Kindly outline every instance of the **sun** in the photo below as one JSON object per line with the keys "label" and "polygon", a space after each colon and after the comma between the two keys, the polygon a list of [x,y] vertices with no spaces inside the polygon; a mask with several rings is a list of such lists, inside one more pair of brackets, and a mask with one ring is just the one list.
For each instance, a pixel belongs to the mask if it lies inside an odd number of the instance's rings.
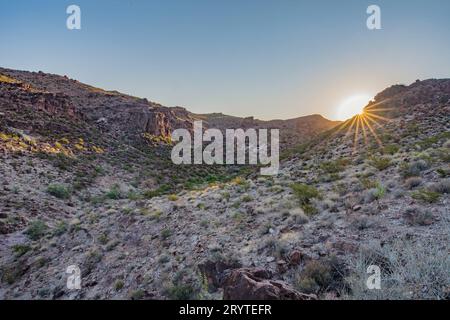
{"label": "sun", "polygon": [[354,116],[362,113],[365,106],[372,100],[372,96],[368,94],[358,94],[349,97],[343,101],[336,109],[336,120],[346,120]]}
{"label": "sun", "polygon": [[341,124],[337,126],[332,135],[338,135],[342,133],[343,137],[349,139],[353,140],[353,154],[358,151],[358,146],[364,145],[368,145],[370,137],[373,137],[377,144],[381,147],[383,147],[382,142],[378,135],[377,131],[383,128],[383,123],[392,121],[393,120],[382,115],[389,115],[385,112],[393,109],[388,105],[390,98],[380,101],[373,101],[370,95],[355,95],[344,101],[339,107],[339,116],[344,120]]}

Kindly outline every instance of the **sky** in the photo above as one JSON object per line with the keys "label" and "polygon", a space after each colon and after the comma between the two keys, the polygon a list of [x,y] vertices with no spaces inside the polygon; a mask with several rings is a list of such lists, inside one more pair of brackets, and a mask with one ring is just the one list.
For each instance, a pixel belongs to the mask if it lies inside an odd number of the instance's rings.
{"label": "sky", "polygon": [[[372,96],[390,85],[401,83],[408,84],[418,79],[450,78],[450,1],[446,0],[340,0],[316,0],[312,1],[290,0],[94,0],[24,0],[20,1],[0,0],[0,67],[61,74],[104,89],[116,90],[170,106],[182,106],[193,112],[200,113],[220,112],[238,116],[254,116],[260,119],[284,119],[318,113],[330,119],[342,119],[342,104],[356,96]],[[66,7],[76,3],[81,9],[81,30],[69,30],[66,26]],[[369,30],[366,25],[367,15],[366,10],[373,3],[381,8],[381,30]]]}

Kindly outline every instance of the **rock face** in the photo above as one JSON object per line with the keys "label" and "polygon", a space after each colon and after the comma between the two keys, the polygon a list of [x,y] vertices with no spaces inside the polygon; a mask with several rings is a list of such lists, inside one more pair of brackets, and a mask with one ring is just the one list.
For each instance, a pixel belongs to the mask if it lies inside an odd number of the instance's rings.
{"label": "rock face", "polygon": [[240,268],[232,271],[224,282],[224,290],[223,299],[226,300],[315,300],[317,296],[304,294],[297,291],[282,281],[270,280],[272,275],[269,271],[258,268]]}

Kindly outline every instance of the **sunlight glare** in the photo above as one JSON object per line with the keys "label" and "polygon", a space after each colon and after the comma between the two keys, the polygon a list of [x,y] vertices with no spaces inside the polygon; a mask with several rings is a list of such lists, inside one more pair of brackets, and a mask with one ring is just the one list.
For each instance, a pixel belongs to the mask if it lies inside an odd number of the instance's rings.
{"label": "sunlight glare", "polygon": [[372,96],[365,94],[361,94],[359,95],[355,95],[350,97],[345,100],[337,107],[336,114],[336,119],[341,120],[345,120],[362,113],[363,109],[368,103],[372,98]]}

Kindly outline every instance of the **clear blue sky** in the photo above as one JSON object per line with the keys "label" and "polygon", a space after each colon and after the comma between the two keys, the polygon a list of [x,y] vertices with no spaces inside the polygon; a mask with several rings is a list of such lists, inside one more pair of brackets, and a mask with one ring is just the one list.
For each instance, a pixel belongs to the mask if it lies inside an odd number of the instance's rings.
{"label": "clear blue sky", "polygon": [[[131,0],[71,0],[18,1],[0,0],[0,66],[11,68],[64,74],[90,84],[107,89],[114,89],[171,106],[180,105],[198,113],[219,112],[242,116],[253,115],[261,119],[293,117],[316,113],[335,119],[336,106],[350,96],[363,93],[374,94],[391,84],[412,82],[417,79],[450,77],[450,0],[392,0],[388,1],[366,0],[319,1],[283,0],[166,0],[157,1]],[[71,4],[80,5],[82,13],[82,30],[70,32],[66,27],[66,7]],[[382,11],[382,30],[371,31],[366,28],[366,9],[369,4],[378,4]]]}

